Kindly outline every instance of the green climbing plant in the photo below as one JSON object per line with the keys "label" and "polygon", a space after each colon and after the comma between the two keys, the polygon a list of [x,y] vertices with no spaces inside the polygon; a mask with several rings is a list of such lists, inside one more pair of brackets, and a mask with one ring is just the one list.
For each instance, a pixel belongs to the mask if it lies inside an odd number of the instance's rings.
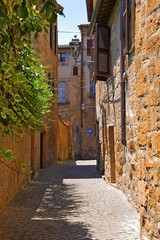
{"label": "green climbing plant", "polygon": [[[35,40],[43,30],[47,32],[49,25],[56,22],[57,14],[63,14],[62,9],[55,0],[47,0],[43,1],[37,0],[1,0],[0,3],[0,79],[0,130],[3,136],[7,135],[15,137],[17,128],[19,132],[23,131],[24,129],[29,132],[40,130],[44,127],[43,119],[49,112],[50,107],[52,103],[53,94],[46,81],[45,70],[37,56],[31,42],[31,34],[34,34]],[[0,154],[2,154],[8,158],[13,158],[11,151],[0,148]]]}

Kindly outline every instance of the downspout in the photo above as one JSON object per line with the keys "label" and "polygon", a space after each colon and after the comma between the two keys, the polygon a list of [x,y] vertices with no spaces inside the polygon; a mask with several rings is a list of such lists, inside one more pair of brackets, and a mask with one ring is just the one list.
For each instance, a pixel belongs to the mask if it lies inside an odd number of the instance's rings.
{"label": "downspout", "polygon": [[[82,31],[81,40],[81,81],[80,82],[81,86],[80,89],[81,87],[80,94],[80,106],[82,106],[83,100],[83,42],[84,40],[83,33]],[[83,112],[81,107],[81,128],[83,128]]]}
{"label": "downspout", "polygon": [[82,106],[81,108],[83,101],[83,33],[81,29],[81,46],[80,44],[81,55],[80,68],[81,66],[80,71],[80,131],[79,138],[80,136],[79,147],[79,151],[80,149],[79,155],[82,160],[83,151],[83,147],[82,143],[83,133],[82,135],[83,131],[83,115]]}
{"label": "downspout", "polygon": [[120,69],[121,87],[121,138],[122,144],[126,146],[126,106],[125,99],[126,101],[125,90],[125,79],[123,78],[124,70],[124,64],[123,47],[123,4],[122,0],[120,0]]}

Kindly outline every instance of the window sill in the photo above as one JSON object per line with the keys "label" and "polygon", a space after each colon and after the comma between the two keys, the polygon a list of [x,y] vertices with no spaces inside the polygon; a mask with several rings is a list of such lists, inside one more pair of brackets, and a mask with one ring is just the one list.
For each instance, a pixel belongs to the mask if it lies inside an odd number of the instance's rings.
{"label": "window sill", "polygon": [[91,96],[90,94],[89,99],[91,99],[95,98],[95,94],[94,97],[92,94]]}
{"label": "window sill", "polygon": [[70,104],[70,102],[68,101],[64,102],[58,102],[59,105],[63,105]]}

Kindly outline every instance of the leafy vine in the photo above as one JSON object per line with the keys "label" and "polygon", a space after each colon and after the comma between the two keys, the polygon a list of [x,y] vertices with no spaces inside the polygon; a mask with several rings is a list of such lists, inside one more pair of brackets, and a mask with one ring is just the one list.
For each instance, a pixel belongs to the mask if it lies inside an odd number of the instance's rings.
{"label": "leafy vine", "polygon": [[[49,25],[56,22],[57,14],[63,14],[62,8],[57,4],[56,0],[13,0],[15,1],[7,0],[1,0],[0,3],[0,79],[0,130],[3,136],[7,135],[15,138],[17,130],[22,133],[24,129],[29,132],[38,131],[45,127],[43,120],[48,113],[53,100],[53,94],[46,81],[45,70],[37,56],[31,42],[31,33],[34,33],[35,40],[37,38],[39,33],[45,30],[47,33]],[[11,150],[4,150],[0,147],[0,154],[7,158],[11,158],[12,154]]]}

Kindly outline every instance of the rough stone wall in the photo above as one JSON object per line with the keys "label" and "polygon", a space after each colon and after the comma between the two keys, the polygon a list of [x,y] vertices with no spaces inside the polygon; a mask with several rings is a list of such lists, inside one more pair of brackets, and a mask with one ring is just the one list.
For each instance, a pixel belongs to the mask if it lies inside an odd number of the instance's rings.
{"label": "rough stone wall", "polygon": [[126,147],[121,143],[120,86],[120,49],[119,28],[120,24],[119,15],[119,6],[118,1],[113,10],[109,22],[111,28],[110,65],[111,76],[107,83],[96,82],[96,96],[97,119],[99,120],[102,163],[102,169],[104,166],[104,174],[107,181],[111,182],[111,157],[110,150],[109,127],[114,125],[115,168],[116,180],[117,187],[126,193],[131,201],[137,206],[141,214],[141,239],[160,239],[160,116],[160,77],[159,73],[160,65],[160,34],[159,30],[160,18],[160,5],[159,1],[153,0],[136,0],[135,33],[135,45],[131,52],[125,58],[125,63],[127,67],[126,94],[126,137],[127,143]]}
{"label": "rough stone wall", "polygon": [[159,30],[160,22],[160,5],[159,1],[136,1],[135,44],[135,55],[133,58],[132,63],[128,69],[127,98],[127,129],[128,173],[128,179],[130,190],[130,195],[140,208],[141,214],[142,239],[145,239],[146,235],[149,239],[160,239],[160,232],[158,232],[158,228],[160,221],[160,142],[160,71],[160,34]]}

